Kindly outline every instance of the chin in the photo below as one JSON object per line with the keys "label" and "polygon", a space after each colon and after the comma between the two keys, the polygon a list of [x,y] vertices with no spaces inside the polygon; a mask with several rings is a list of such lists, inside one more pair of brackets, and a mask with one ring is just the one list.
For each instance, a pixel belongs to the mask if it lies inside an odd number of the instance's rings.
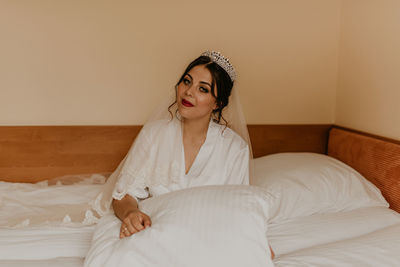
{"label": "chin", "polygon": [[186,119],[188,120],[196,118],[195,117],[195,116],[186,110],[182,109],[178,109],[179,113],[181,117],[181,118]]}
{"label": "chin", "polygon": [[193,114],[192,112],[188,112],[184,110],[181,112],[180,110],[179,112],[181,116],[182,119],[189,120],[201,120],[207,118],[205,117],[209,118],[209,116],[207,114],[202,116],[198,114]]}
{"label": "chin", "polygon": [[180,104],[178,104],[178,111],[180,115],[183,119],[190,120],[200,120],[206,117],[210,117],[212,115],[208,113],[201,114],[196,108],[187,108]]}

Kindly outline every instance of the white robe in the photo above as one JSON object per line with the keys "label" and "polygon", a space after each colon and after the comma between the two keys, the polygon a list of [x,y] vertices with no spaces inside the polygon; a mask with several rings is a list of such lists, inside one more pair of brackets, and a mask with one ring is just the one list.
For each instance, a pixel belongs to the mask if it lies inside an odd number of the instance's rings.
{"label": "white robe", "polygon": [[129,152],[122,166],[113,194],[113,198],[121,199],[127,194],[139,199],[144,199],[150,196],[154,196],[180,189],[196,186],[230,184],[249,184],[249,149],[247,143],[237,134],[229,128],[210,121],[206,139],[199,151],[188,173],[185,175],[185,162],[181,122],[176,119],[171,120],[159,120],[145,125],[139,134],[132,148]]}
{"label": "white robe", "polygon": [[[112,197],[119,200],[128,194],[140,200],[177,190],[196,186],[234,184],[249,184],[249,149],[247,144],[242,138],[229,128],[210,121],[206,139],[187,174],[185,174],[185,163],[181,124],[179,120],[175,119],[171,121],[162,120],[147,124],[142,129],[127,156],[117,169],[118,179]],[[131,262],[120,259],[118,253],[131,252],[133,239],[119,239],[119,230],[122,222],[113,215],[107,215],[101,219],[95,231],[92,246],[85,260],[85,267],[114,266],[132,266]]]}

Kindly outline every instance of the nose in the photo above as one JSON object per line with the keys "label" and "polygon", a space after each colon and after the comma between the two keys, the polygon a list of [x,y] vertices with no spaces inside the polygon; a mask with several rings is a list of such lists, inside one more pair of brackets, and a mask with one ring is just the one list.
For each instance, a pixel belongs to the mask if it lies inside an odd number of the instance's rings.
{"label": "nose", "polygon": [[193,96],[193,90],[194,86],[193,85],[189,85],[191,86],[188,86],[184,93],[185,93],[185,95],[189,96]]}

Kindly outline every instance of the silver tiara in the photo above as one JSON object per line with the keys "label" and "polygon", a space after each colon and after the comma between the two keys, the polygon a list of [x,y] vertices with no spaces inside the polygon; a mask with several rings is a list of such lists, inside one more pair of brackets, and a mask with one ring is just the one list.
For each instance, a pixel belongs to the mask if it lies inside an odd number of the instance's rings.
{"label": "silver tiara", "polygon": [[220,52],[212,51],[207,51],[203,53],[202,52],[201,56],[206,56],[210,58],[213,62],[217,64],[225,70],[228,74],[233,82],[236,78],[236,73],[234,68],[231,63],[230,63],[228,58],[224,57]]}

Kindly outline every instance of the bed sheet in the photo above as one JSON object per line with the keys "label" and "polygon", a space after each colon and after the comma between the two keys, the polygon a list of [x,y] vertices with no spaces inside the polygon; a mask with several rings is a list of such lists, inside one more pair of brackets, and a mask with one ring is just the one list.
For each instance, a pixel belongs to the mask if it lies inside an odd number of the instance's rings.
{"label": "bed sheet", "polygon": [[[400,223],[400,214],[388,208],[382,207],[367,207],[345,212],[339,212],[323,214],[317,214],[309,216],[301,217],[269,225],[268,232],[268,239],[272,248],[277,256],[293,252],[298,250],[329,243],[351,238],[358,237],[395,224]],[[400,240],[400,231],[397,235]]]}
{"label": "bed sheet", "polygon": [[299,250],[292,253],[283,255],[274,260],[275,266],[282,266],[289,267],[293,266],[300,267],[318,266],[331,267],[337,266],[344,267],[350,266],[375,267],[396,267],[400,266],[400,224],[396,224],[373,232],[357,237],[329,243]]}
{"label": "bed sheet", "polygon": [[[101,182],[105,179],[104,176],[95,174],[86,179],[83,175],[82,182],[69,185],[64,185],[60,182],[55,185],[49,186],[49,181],[45,181],[35,184],[0,182],[0,228],[9,228],[11,227],[18,228],[30,226],[57,224],[71,216],[66,222],[70,226],[82,226],[82,221],[71,220],[77,211],[75,207],[83,204],[87,205],[96,198],[102,186]],[[60,219],[55,219],[58,213]],[[92,221],[87,221],[87,225],[92,223]],[[77,179],[81,176],[73,176]],[[78,211],[84,213],[85,211]]]}
{"label": "bed sheet", "polygon": [[[42,218],[51,219],[55,206],[58,210],[66,202],[65,206],[83,203],[87,203],[96,196],[98,192],[104,177],[97,174],[89,176],[73,176],[81,182],[71,185],[65,185],[58,183],[53,186],[49,186],[48,181],[32,184],[0,182],[0,260],[41,260],[59,257],[84,257],[89,249],[95,226],[94,224],[88,225],[82,225],[82,223],[69,222],[61,223],[52,222],[41,224],[34,224],[36,218],[42,221]],[[67,177],[66,181],[73,181]],[[67,211],[64,210],[60,213],[62,214]],[[29,221],[25,219],[30,217]]]}
{"label": "bed sheet", "polygon": [[76,228],[77,227],[47,227],[33,228],[11,229],[0,229],[0,260],[28,260],[47,259],[59,257],[85,257],[90,247],[92,237],[94,232],[95,225]]}
{"label": "bed sheet", "polygon": [[82,267],[84,262],[84,258],[70,257],[59,257],[61,258],[57,258],[45,260],[0,260],[0,267]]}

